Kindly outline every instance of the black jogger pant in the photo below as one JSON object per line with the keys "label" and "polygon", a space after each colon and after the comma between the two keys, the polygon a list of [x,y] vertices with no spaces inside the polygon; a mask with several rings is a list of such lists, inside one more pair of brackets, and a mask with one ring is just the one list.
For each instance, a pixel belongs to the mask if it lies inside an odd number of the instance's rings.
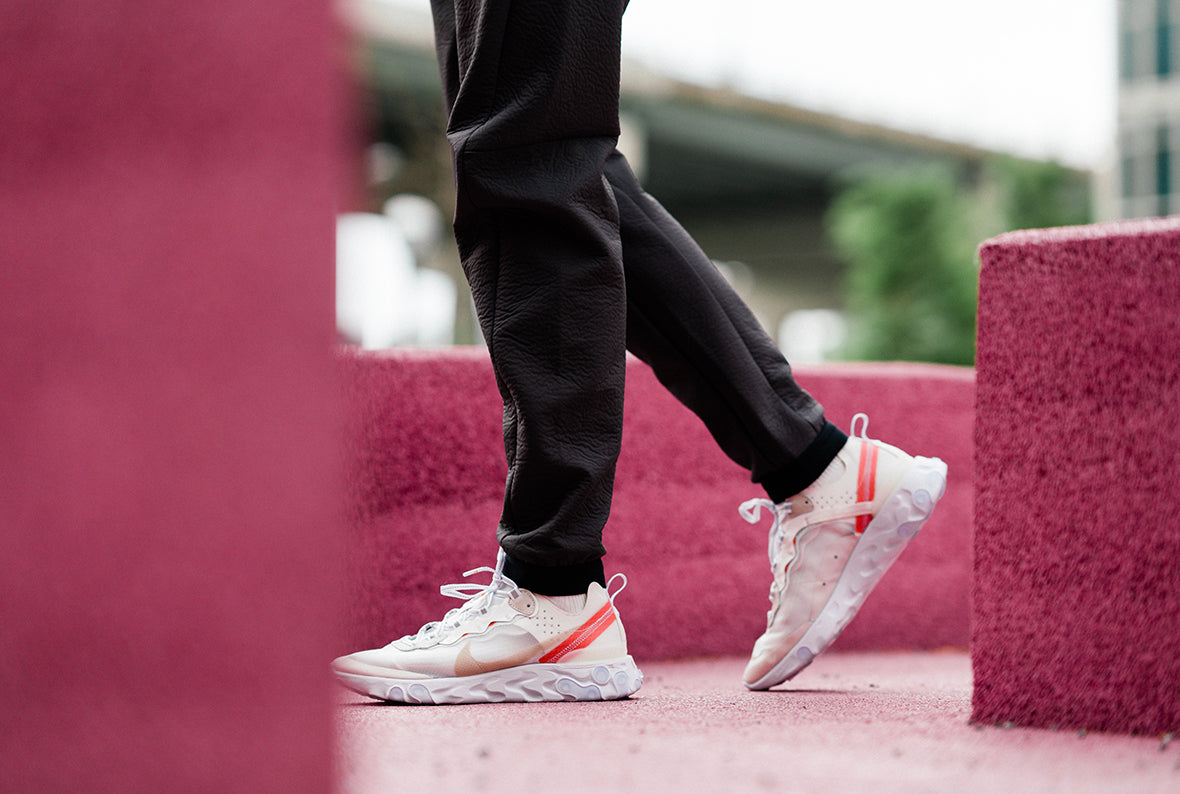
{"label": "black jogger pant", "polygon": [[648,363],[664,386],[703,420],[718,444],[779,502],[812,482],[841,449],[845,435],[824,420],[822,408],[794,382],[787,362],[705,254],[667,212],[643,190],[617,150],[621,18],[627,0],[432,0],[457,190],[454,231],[504,404],[504,437],[509,472],[498,538],[507,555],[506,572],[522,586],[552,595],[585,591],[588,581],[602,578],[602,530],[609,512],[623,413],[625,349]]}

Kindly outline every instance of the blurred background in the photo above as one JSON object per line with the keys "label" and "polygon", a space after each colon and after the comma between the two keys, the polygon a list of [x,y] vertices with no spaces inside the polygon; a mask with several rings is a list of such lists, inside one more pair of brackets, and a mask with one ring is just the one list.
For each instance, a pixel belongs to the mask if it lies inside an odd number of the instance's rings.
{"label": "blurred background", "polygon": [[[973,364],[978,243],[1003,231],[1179,212],[1179,167],[1170,154],[1180,140],[1179,0],[998,0],[968,5],[929,0],[808,4],[778,0],[633,0],[624,19],[621,147],[647,189],[673,213],[711,256],[795,364],[839,360],[902,360]],[[361,123],[354,131],[355,183],[365,187],[338,216],[337,313],[341,339],[373,349],[399,345],[482,344],[450,232],[453,190],[428,0],[341,0],[348,36],[347,64]]]}

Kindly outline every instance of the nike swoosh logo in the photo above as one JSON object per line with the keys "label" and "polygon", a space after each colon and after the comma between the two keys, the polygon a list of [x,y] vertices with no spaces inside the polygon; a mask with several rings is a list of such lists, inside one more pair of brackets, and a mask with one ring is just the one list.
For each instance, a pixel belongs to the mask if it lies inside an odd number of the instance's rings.
{"label": "nike swoosh logo", "polygon": [[556,662],[568,655],[592,644],[617,618],[612,605],[609,601],[580,626],[542,642],[535,642],[517,651],[488,662],[481,662],[474,657],[471,651],[472,640],[467,641],[456,657],[455,672],[459,677],[490,672],[524,664],[536,659],[545,663]]}
{"label": "nike swoosh logo", "polygon": [[471,652],[471,640],[468,640],[460,650],[455,661],[455,676],[462,677],[486,673],[521,665],[529,662],[544,655],[562,643],[579,629],[574,629],[543,642],[534,643],[516,652],[485,662],[477,660]]}

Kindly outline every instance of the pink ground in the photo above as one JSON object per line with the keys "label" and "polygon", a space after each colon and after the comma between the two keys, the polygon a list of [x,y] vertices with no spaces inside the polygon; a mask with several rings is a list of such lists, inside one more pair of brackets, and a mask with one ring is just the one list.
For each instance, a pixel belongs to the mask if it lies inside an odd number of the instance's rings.
{"label": "pink ground", "polygon": [[566,792],[668,791],[945,792],[1174,792],[1180,789],[1180,741],[1061,731],[971,726],[971,668],[967,652],[839,653],[822,657],[781,690],[751,694],[739,684],[744,658],[644,663],[645,685],[631,700],[614,702],[421,707],[385,705],[342,691],[337,716],[339,786],[345,794],[397,791]]}

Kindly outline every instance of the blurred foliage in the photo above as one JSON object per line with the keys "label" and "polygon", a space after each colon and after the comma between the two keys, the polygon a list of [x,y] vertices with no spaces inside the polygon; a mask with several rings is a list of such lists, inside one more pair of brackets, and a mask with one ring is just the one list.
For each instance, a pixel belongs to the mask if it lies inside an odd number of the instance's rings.
{"label": "blurred foliage", "polygon": [[975,276],[972,267],[974,245],[967,218],[967,202],[949,172],[930,171],[872,175],[843,191],[830,209],[830,230],[839,252],[849,263],[846,288],[849,331],[846,354],[850,358],[873,360],[908,360],[972,363],[974,340]]}
{"label": "blurred foliage", "polygon": [[1080,177],[1078,173],[1052,162],[1033,162],[1010,157],[995,157],[987,162],[984,178],[999,188],[999,222],[1003,228],[999,231],[1009,231],[1017,229],[1046,228],[1090,223],[1092,219],[1088,181]]}
{"label": "blurred foliage", "polygon": [[1068,225],[1089,222],[1088,186],[1078,173],[1053,164],[1000,157],[988,162],[976,184],[967,186],[947,168],[871,174],[852,183],[838,194],[828,214],[829,233],[841,256],[849,263],[846,290],[849,335],[842,357],[859,360],[906,360],[971,365],[974,361],[978,271],[977,247],[984,239],[1012,229]]}

